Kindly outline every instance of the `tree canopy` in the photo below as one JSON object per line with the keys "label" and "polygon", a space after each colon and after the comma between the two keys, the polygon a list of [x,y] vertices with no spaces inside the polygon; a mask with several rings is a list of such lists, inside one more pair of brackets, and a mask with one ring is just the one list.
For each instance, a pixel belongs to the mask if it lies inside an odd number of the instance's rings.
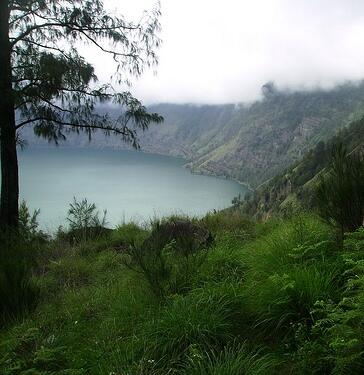
{"label": "tree canopy", "polygon": [[[158,61],[154,50],[160,45],[160,40],[157,36],[160,26],[158,20],[159,12],[158,8],[149,14],[145,13],[138,23],[127,22],[121,17],[112,16],[105,10],[103,2],[99,0],[80,1],[76,0],[14,0],[9,2],[10,12],[9,26],[10,30],[10,43],[12,50],[12,73],[15,107],[19,114],[16,128],[19,129],[27,124],[34,123],[35,134],[57,142],[58,138],[64,138],[68,131],[85,131],[89,134],[99,128],[107,134],[115,133],[121,136],[123,140],[137,145],[136,128],[145,129],[151,121],[160,122],[161,116],[148,113],[146,109],[129,91],[117,92],[110,83],[98,84],[93,66],[78,53],[77,45],[81,42],[93,45],[106,54],[111,54],[116,64],[115,80],[117,84],[128,83],[125,72],[139,77],[145,67],[155,65]],[[95,112],[95,104],[107,101],[123,108],[118,119],[112,119],[106,114],[101,115]]]}
{"label": "tree canopy", "polygon": [[335,223],[340,229],[342,238],[345,232],[354,231],[363,225],[364,215],[364,161],[363,157],[359,151],[355,150],[349,154],[343,144],[339,144],[333,148],[332,155],[332,159],[326,175],[321,175],[317,190],[317,204],[320,214],[329,222]]}
{"label": "tree canopy", "polygon": [[[151,122],[159,123],[164,119],[156,113],[150,113],[147,109],[130,91],[130,77],[141,75],[146,67],[154,67],[158,61],[156,52],[161,42],[158,34],[160,30],[160,8],[159,4],[150,12],[144,12],[138,22],[127,21],[121,16],[111,15],[106,9],[102,0],[7,0],[0,3],[0,71],[1,167],[1,190],[0,223],[5,225],[16,226],[18,219],[18,172],[16,146],[21,140],[19,135],[22,128],[27,125],[32,125],[36,135],[57,143],[61,139],[66,139],[68,132],[85,132],[90,138],[96,130],[103,131],[107,135],[118,135],[124,141],[138,147],[138,130],[145,130]],[[93,66],[80,54],[79,48],[83,44],[91,45],[101,53],[112,56],[115,63],[115,69],[109,83],[99,82]],[[115,118],[106,113],[98,112],[98,105],[105,102],[110,103],[120,109],[119,117]]]}

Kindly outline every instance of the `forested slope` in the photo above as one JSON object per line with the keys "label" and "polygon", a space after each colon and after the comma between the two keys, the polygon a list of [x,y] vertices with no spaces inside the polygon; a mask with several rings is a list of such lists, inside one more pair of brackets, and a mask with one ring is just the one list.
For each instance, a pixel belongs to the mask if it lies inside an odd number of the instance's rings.
{"label": "forested slope", "polygon": [[302,92],[292,93],[276,92],[251,105],[197,106],[160,105],[152,108],[165,116],[165,123],[161,126],[155,126],[142,137],[142,144],[146,150],[183,156],[191,162],[189,164],[193,171],[230,177],[256,186],[279,173],[291,164],[301,158],[306,152],[320,141],[330,138],[339,128],[343,127],[363,113],[364,105],[364,84],[358,86],[350,85],[341,86],[331,91]]}
{"label": "forested slope", "polygon": [[336,145],[342,144],[349,154],[355,152],[363,152],[364,148],[364,118],[353,122],[347,127],[341,130],[334,136],[325,142],[321,141],[304,155],[302,159],[295,163],[284,171],[262,185],[244,202],[236,202],[244,207],[244,211],[259,217],[266,217],[278,212],[282,213],[291,211],[301,207],[309,208],[313,206],[314,189],[318,180],[319,176],[327,167],[330,161],[333,148]]}

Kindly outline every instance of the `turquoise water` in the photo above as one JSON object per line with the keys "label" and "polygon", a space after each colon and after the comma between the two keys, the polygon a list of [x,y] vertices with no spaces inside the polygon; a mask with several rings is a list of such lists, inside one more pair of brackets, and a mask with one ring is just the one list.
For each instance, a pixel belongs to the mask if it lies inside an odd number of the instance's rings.
{"label": "turquoise water", "polygon": [[112,227],[123,222],[134,220],[138,222],[145,222],[151,218],[174,214],[185,214],[193,216],[200,216],[214,209],[221,209],[229,206],[233,197],[245,193],[246,189],[236,182],[209,176],[195,175],[183,167],[184,161],[181,159],[134,151],[85,149],[51,148],[37,149],[28,148],[19,152],[20,184],[21,199],[25,199],[31,209],[41,208],[39,221],[43,229],[51,231],[66,223],[67,209],[74,196],[78,199],[87,198],[89,202],[95,202],[100,211],[106,208],[108,225]]}

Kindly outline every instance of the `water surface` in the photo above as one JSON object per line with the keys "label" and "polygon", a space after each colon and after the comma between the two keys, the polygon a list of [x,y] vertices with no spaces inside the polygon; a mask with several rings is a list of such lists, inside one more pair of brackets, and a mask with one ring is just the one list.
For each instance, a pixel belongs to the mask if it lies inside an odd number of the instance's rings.
{"label": "water surface", "polygon": [[43,229],[52,231],[59,226],[66,223],[67,209],[74,196],[78,199],[87,198],[89,202],[95,202],[100,210],[107,209],[107,221],[111,227],[126,221],[134,220],[141,222],[157,217],[173,214],[185,214],[193,216],[200,216],[214,209],[220,209],[229,206],[233,197],[245,193],[246,189],[236,182],[209,176],[195,175],[183,167],[184,162],[182,159],[127,150],[50,148],[28,149],[19,152],[20,184],[20,194],[31,209],[41,208],[39,220]]}

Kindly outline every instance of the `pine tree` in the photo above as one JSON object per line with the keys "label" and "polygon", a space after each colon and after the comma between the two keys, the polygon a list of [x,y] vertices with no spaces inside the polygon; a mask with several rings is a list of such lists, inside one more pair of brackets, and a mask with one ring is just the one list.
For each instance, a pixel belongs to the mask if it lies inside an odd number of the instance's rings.
{"label": "pine tree", "polygon": [[332,153],[332,160],[327,174],[321,177],[317,190],[316,200],[319,211],[322,217],[329,222],[337,226],[340,230],[341,240],[345,232],[353,231],[363,225],[364,213],[364,163],[363,156],[354,152],[348,155],[347,151],[343,145],[339,144],[334,147]]}
{"label": "pine tree", "polygon": [[[118,84],[128,83],[127,75],[139,76],[145,67],[157,64],[156,50],[161,42],[158,36],[159,28],[159,8],[144,16],[138,23],[126,22],[124,18],[110,15],[105,9],[102,0],[1,0],[0,5],[0,120],[1,154],[1,186],[0,223],[1,227],[18,227],[18,200],[19,192],[17,151],[16,146],[19,131],[25,126],[33,126],[35,134],[55,142],[66,137],[69,132],[85,132],[90,138],[95,130],[103,131],[107,135],[114,134],[120,136],[122,140],[138,146],[137,129],[145,130],[151,122],[162,122],[162,117],[155,113],[150,113],[129,91],[119,92],[114,90],[112,84],[99,84],[92,65],[81,56],[77,49],[78,43],[87,43],[94,46],[102,53],[113,56],[116,64],[114,78]],[[95,112],[96,104],[109,101],[120,108],[120,117],[116,120],[105,114]]]}

